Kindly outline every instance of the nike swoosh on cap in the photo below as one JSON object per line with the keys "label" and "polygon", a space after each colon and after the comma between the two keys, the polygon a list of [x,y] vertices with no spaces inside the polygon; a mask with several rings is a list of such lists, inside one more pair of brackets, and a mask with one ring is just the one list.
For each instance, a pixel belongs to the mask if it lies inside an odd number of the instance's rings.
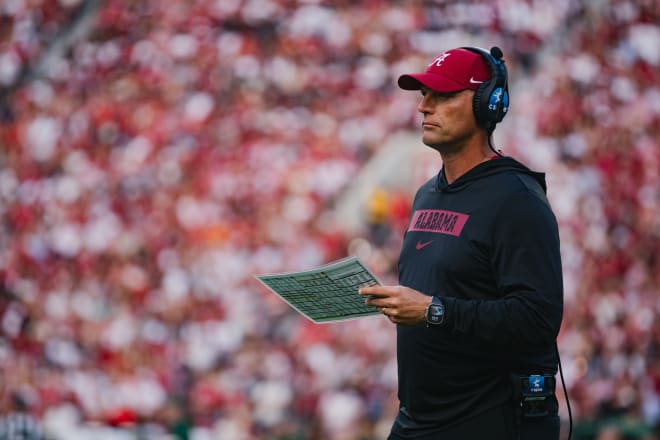
{"label": "nike swoosh on cap", "polygon": [[475,84],[479,84],[485,82],[483,81],[474,80],[474,79],[472,76],[469,81],[471,82],[469,83]]}
{"label": "nike swoosh on cap", "polygon": [[430,241],[424,242],[418,241],[416,245],[416,249],[419,250],[420,250],[427,246],[433,242],[433,240],[428,240]]}

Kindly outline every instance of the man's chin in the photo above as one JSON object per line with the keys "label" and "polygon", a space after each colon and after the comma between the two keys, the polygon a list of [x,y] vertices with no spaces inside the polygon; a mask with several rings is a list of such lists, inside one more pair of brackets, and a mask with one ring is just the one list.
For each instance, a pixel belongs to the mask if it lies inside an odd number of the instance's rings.
{"label": "man's chin", "polygon": [[437,137],[424,135],[422,137],[422,142],[427,146],[435,149],[443,144]]}
{"label": "man's chin", "polygon": [[439,144],[438,140],[430,136],[422,136],[422,141],[425,145],[430,147],[433,148]]}
{"label": "man's chin", "polygon": [[431,140],[423,138],[422,141],[428,147],[437,151],[442,154],[447,154],[457,152],[461,148],[457,145],[452,143],[442,142],[435,140]]}

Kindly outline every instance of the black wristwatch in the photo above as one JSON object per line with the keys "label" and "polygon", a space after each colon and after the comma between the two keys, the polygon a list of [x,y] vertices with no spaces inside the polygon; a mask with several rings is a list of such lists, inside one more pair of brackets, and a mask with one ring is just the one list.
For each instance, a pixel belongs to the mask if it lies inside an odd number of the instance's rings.
{"label": "black wristwatch", "polygon": [[428,306],[425,314],[427,326],[434,325],[441,325],[444,321],[445,309],[444,305],[439,297],[433,295],[431,303]]}

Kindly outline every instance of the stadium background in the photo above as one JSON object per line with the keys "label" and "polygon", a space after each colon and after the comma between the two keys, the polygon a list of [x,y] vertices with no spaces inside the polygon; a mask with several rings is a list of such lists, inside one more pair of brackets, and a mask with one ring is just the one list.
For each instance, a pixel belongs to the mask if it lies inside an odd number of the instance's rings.
{"label": "stadium background", "polygon": [[399,91],[394,84],[399,73],[417,70],[442,50],[461,45],[501,46],[511,75],[512,111],[495,133],[496,144],[505,152],[548,174],[550,199],[560,224],[565,277],[565,315],[559,344],[574,417],[576,439],[657,439],[660,416],[660,223],[659,219],[660,7],[658,0],[456,1],[189,0],[172,2],[121,0],[2,0],[0,12],[0,413],[16,412],[18,398],[53,439],[380,439],[386,434],[396,409],[394,328],[379,316],[330,325],[311,325],[254,280],[253,274],[304,269],[350,254],[361,256],[383,280],[394,281],[398,247],[415,186],[438,170],[439,160],[418,142],[417,94]]}

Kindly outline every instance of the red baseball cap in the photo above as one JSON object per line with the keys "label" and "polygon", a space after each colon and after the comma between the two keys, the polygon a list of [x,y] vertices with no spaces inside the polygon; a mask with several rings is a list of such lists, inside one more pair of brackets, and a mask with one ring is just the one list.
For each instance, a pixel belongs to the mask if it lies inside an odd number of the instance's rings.
{"label": "red baseball cap", "polygon": [[399,87],[405,90],[419,90],[422,85],[438,92],[455,92],[467,89],[476,90],[482,82],[489,80],[492,72],[481,54],[461,47],[443,52],[431,62],[423,73],[401,75],[398,80]]}

